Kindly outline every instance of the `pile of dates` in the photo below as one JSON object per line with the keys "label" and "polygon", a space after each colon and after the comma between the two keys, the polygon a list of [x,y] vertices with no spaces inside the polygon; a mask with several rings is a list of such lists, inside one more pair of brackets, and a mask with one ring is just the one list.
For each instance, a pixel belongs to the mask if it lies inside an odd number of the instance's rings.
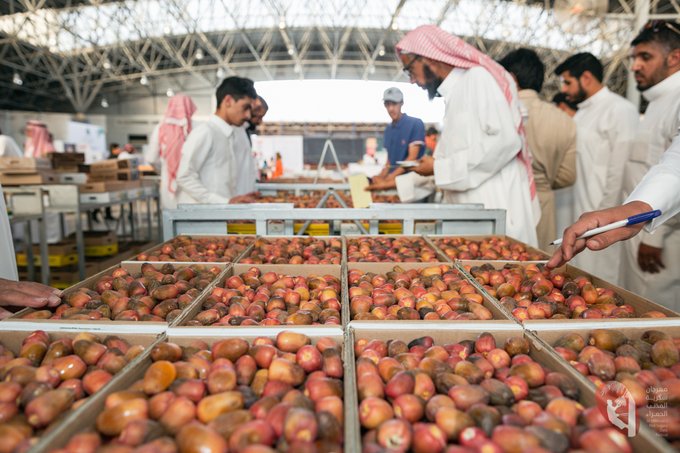
{"label": "pile of dates", "polygon": [[222,269],[198,264],[177,268],[171,264],[165,264],[158,268],[151,264],[146,263],[141,266],[141,273],[133,275],[125,268],[116,268],[111,275],[103,276],[97,280],[92,289],[82,288],[68,292],[62,297],[63,303],[57,306],[54,312],[47,310],[34,311],[23,316],[24,319],[102,320],[171,322],[221,273]]}
{"label": "pile of dates", "polygon": [[611,289],[598,287],[586,276],[573,277],[563,271],[546,269],[542,264],[507,264],[501,269],[495,269],[490,263],[479,266],[466,266],[466,270],[517,319],[521,321],[529,319],[575,319],[651,317],[666,317],[663,313],[654,310],[643,313],[637,313],[633,306],[625,303],[621,296]]}
{"label": "pile of dates", "polygon": [[522,244],[507,238],[497,237],[490,237],[479,240],[475,239],[467,239],[463,237],[449,237],[447,238],[433,238],[435,245],[439,248],[451,259],[466,260],[496,260],[519,261],[530,261],[545,260],[550,257],[538,251],[528,249]]}
{"label": "pile of dates", "polygon": [[241,263],[252,264],[341,264],[342,258],[342,240],[338,238],[330,238],[325,240],[308,237],[294,238],[258,238],[255,242],[254,246],[250,253],[239,261]]}
{"label": "pile of dates", "polygon": [[107,384],[119,371],[144,350],[143,346],[131,346],[124,340],[113,335],[102,340],[89,333],[79,333],[71,337],[52,339],[43,331],[36,331],[25,337],[17,355],[0,344],[0,453],[6,453],[27,451],[47,427],[55,423],[66,412],[83,404],[89,395],[94,394]]}
{"label": "pile of dates", "polygon": [[397,339],[388,341],[360,339],[355,342],[356,370],[363,453],[390,451],[425,453],[462,453],[487,452],[494,453],[551,452],[562,453],[572,450],[592,452],[633,452],[626,436],[612,427],[597,407],[585,408],[579,401],[579,390],[572,379],[565,374],[547,369],[533,359],[529,341],[523,337],[511,337],[499,345],[491,333],[481,333],[477,339],[436,346],[431,337],[421,337],[408,343]]}
{"label": "pile of dates", "polygon": [[252,267],[247,272],[227,278],[223,286],[216,286],[203,303],[201,312],[185,324],[191,326],[226,325],[239,325],[244,326],[261,325],[266,326],[287,324],[292,325],[332,324],[337,325],[341,323],[341,306],[340,299],[341,283],[338,277],[327,275],[291,276],[270,271],[262,273],[258,267]]}
{"label": "pile of dates", "polygon": [[239,236],[205,237],[177,236],[167,243],[163,244],[159,249],[146,253],[139,253],[136,258],[139,261],[150,261],[209,262],[233,262],[248,246],[253,239],[248,237]]}
{"label": "pile of dates", "polygon": [[[585,336],[574,332],[565,334],[554,343],[555,350],[577,370],[595,384],[599,390],[604,387],[616,397],[616,392],[625,389],[637,406],[637,414],[666,437],[680,440],[680,340],[658,330],[645,331],[638,339],[630,339],[619,331],[611,329],[595,329]],[[613,379],[623,387],[610,383]]]}
{"label": "pile of dates", "polygon": [[429,245],[425,239],[421,238],[398,237],[394,238],[388,237],[360,237],[360,238],[347,238],[348,245],[347,256],[348,261],[353,262],[435,262],[439,261],[435,250]]}
{"label": "pile of dates", "polygon": [[404,270],[398,266],[384,275],[353,269],[348,270],[350,313],[353,320],[488,320],[493,318],[492,312],[483,305],[484,298],[467,278],[449,265],[440,265],[425,268]]}
{"label": "pile of dates", "polygon": [[226,452],[342,452],[344,412],[343,403],[343,367],[340,345],[332,338],[319,338],[313,346],[309,337],[299,333],[282,332],[275,339],[260,337],[250,343],[244,339],[234,338],[216,341],[211,347],[203,341],[193,341],[187,348],[171,343],[160,344],[150,353],[153,360],[143,378],[126,390],[110,394],[106,399],[105,408],[96,418],[96,431],[75,435],[59,453],[93,453],[97,451],[113,451],[123,453]]}

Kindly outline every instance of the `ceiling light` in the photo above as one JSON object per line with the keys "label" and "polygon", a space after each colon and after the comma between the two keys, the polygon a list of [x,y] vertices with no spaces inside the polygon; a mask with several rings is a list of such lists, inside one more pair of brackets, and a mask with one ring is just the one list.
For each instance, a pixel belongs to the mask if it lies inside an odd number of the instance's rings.
{"label": "ceiling light", "polygon": [[13,77],[12,82],[15,84],[19,86],[23,85],[23,81],[19,74],[15,72],[13,75]]}
{"label": "ceiling light", "polygon": [[171,27],[166,25],[163,30],[163,31],[165,35],[169,35],[173,32],[172,31]]}
{"label": "ceiling light", "polygon": [[202,60],[204,57],[204,55],[201,49],[198,49],[195,54],[196,61],[197,60]]}
{"label": "ceiling light", "polygon": [[175,95],[174,91],[170,88],[168,88],[166,92],[166,96],[169,97],[171,97]]}
{"label": "ceiling light", "polygon": [[292,47],[288,49],[288,54],[292,56],[292,54],[293,56],[295,52],[293,48]]}
{"label": "ceiling light", "polygon": [[280,20],[279,25],[279,29],[282,30],[286,28],[286,23],[284,18],[282,17]]}
{"label": "ceiling light", "polygon": [[393,22],[391,27],[393,31],[394,30],[397,30],[398,28],[398,26],[396,22]]}
{"label": "ceiling light", "polygon": [[149,80],[147,76],[146,75],[142,75],[142,77],[140,79],[140,84],[145,86],[149,84]]}
{"label": "ceiling light", "polygon": [[111,62],[107,59],[105,59],[102,64],[103,68],[108,70],[111,69]]}
{"label": "ceiling light", "polygon": [[384,46],[382,46],[379,48],[378,55],[382,57],[383,56],[385,55],[385,50]]}
{"label": "ceiling light", "polygon": [[225,77],[225,73],[224,69],[220,67],[220,68],[217,69],[216,74],[216,75],[218,79],[222,79]]}
{"label": "ceiling light", "polygon": [[108,108],[109,106],[109,104],[106,98],[102,98],[101,103],[101,107],[104,108]]}

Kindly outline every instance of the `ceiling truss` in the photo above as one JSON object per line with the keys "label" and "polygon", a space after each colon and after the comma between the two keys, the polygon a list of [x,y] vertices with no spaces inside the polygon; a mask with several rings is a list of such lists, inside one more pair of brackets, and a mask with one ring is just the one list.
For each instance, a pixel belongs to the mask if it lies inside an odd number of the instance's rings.
{"label": "ceiling truss", "polygon": [[[0,0],[0,12],[28,21],[37,20],[30,14],[45,8],[70,9],[69,19],[60,24],[61,30],[91,44],[81,51],[63,52],[30,43],[12,34],[0,34],[0,108],[48,111],[86,112],[103,97],[151,95],[166,91],[160,80],[180,91],[188,74],[194,84],[213,88],[222,76],[244,74],[256,80],[335,78],[374,80],[402,80],[401,68],[393,47],[403,35],[408,8],[414,6],[407,0],[382,0],[391,6],[382,23],[372,28],[361,24],[362,15],[370,0],[347,0],[347,7],[331,11],[343,26],[326,23],[295,28],[296,15],[285,0],[266,0],[266,14],[272,17],[276,27],[253,28],[239,20],[243,15],[238,2],[218,0],[237,26],[228,30],[205,31],[187,11],[184,0],[163,0],[169,12],[186,33],[175,34],[172,28],[161,34],[105,45],[94,42],[79,29],[79,14],[86,14],[85,6],[111,3],[104,0]],[[554,29],[566,25],[555,21],[550,10],[551,1],[514,0],[516,4],[530,7],[532,16],[514,18],[526,22],[521,29],[512,31],[515,43],[493,34],[508,27],[501,8],[503,1],[485,1],[480,17],[469,19],[469,33],[462,35],[467,41],[496,58],[531,40],[535,30],[531,23],[537,16]],[[592,36],[592,41],[567,40],[568,48],[532,45],[543,58],[549,73],[570,53],[601,40],[630,41],[636,16],[636,0],[609,0],[609,14],[588,22],[587,36]],[[623,94],[627,85],[626,45],[603,56],[609,85]],[[461,20],[460,0],[437,1],[432,21],[451,31],[452,17]],[[649,6],[648,17],[680,18],[680,0],[644,0]],[[129,2],[119,2],[118,15],[132,27],[137,23]],[[318,10],[335,7],[323,0],[309,0],[309,7]],[[606,24],[611,18],[629,26],[616,29]],[[145,31],[137,28],[138,35],[143,36]]]}

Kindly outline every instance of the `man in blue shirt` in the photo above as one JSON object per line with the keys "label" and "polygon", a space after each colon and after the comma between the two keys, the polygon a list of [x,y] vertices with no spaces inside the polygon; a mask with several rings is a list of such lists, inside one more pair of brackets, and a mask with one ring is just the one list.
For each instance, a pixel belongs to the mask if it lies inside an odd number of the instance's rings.
{"label": "man in blue shirt", "polygon": [[385,129],[383,144],[388,153],[388,161],[386,166],[380,174],[373,178],[374,182],[393,183],[395,177],[406,172],[396,162],[410,160],[415,161],[423,155],[424,150],[425,128],[422,120],[409,116],[401,111],[403,104],[403,93],[395,86],[384,91],[383,99],[385,107],[392,121]]}

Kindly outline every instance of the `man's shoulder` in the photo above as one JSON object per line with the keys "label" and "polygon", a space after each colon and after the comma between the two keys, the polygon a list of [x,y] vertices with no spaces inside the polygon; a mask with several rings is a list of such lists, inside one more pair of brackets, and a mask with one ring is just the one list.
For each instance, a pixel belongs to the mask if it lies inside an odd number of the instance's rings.
{"label": "man's shoulder", "polygon": [[410,116],[406,114],[403,114],[402,121],[404,125],[415,126],[421,125],[422,124],[424,125],[423,121],[419,118]]}

